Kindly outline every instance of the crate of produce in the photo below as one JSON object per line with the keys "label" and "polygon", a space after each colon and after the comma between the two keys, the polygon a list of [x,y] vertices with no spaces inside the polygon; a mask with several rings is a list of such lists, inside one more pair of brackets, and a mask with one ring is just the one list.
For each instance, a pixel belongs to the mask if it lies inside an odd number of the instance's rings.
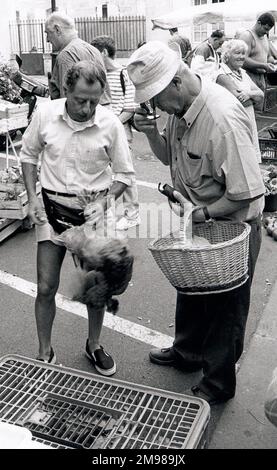
{"label": "crate of produce", "polygon": [[27,103],[19,104],[12,103],[8,101],[0,99],[0,133],[6,133],[11,130],[18,129],[28,126],[28,120],[29,106]]}
{"label": "crate of produce", "polygon": [[188,449],[203,448],[207,446],[208,425],[210,417],[210,408],[207,402],[198,398],[104,377],[60,366],[52,365],[17,355],[11,355],[0,358],[0,421],[25,427],[32,433],[33,439],[56,448],[109,449]]}
{"label": "crate of produce", "polygon": [[12,234],[17,230],[22,227],[22,222],[21,220],[1,219],[0,220],[0,243]]}
{"label": "crate of produce", "polygon": [[5,118],[7,119],[15,117],[25,116],[29,111],[29,106],[27,103],[17,104],[6,100],[0,99],[0,118]]}
{"label": "crate of produce", "polygon": [[5,134],[10,131],[19,129],[24,128],[28,126],[28,121],[27,114],[24,116],[16,116],[8,119],[4,118],[0,119],[0,134]]}
{"label": "crate of produce", "polygon": [[[25,188],[24,184],[20,183],[0,183],[0,217],[2,218],[23,220],[28,214],[28,197]],[[40,194],[41,188],[40,184],[38,181],[36,184],[36,190],[37,194]]]}
{"label": "crate of produce", "polygon": [[277,139],[268,138],[259,138],[259,143],[261,154],[262,162],[267,163],[277,163]]}

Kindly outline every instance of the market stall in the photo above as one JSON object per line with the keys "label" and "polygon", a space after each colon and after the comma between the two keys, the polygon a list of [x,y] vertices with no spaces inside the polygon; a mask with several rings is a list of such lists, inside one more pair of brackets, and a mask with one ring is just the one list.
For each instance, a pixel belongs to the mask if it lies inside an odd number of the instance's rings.
{"label": "market stall", "polygon": [[[5,168],[0,170],[0,242],[9,236],[21,226],[26,226],[26,220],[28,212],[28,199],[23,180],[19,158],[10,133],[24,128],[28,125],[28,119],[29,105],[24,103],[20,104],[12,103],[6,100],[0,99],[0,135],[5,137],[6,142],[5,155]],[[16,161],[16,165],[12,166],[9,151],[11,147]],[[40,186],[37,182],[37,192],[40,193]]]}
{"label": "market stall", "polygon": [[[178,27],[185,27],[195,25],[200,25],[206,23],[217,24],[223,22],[227,25],[234,24],[233,30],[245,25],[246,22],[254,22],[259,15],[267,11],[272,13],[277,21],[277,0],[242,0],[226,0],[226,2],[214,3],[182,8],[168,13],[152,19],[153,29],[158,28],[165,30]],[[277,169],[277,72],[271,72],[266,74],[266,86],[264,103],[262,112],[256,112],[256,119],[259,135],[259,139],[262,158],[262,168],[271,175],[273,171],[269,171],[269,168]],[[277,211],[277,191],[274,186],[267,194],[266,199],[268,210],[273,211]],[[273,34],[277,35],[276,26],[273,29]],[[277,180],[274,177],[274,185]]]}
{"label": "market stall", "polygon": [[[260,0],[236,0],[228,1],[225,2],[206,4],[179,9],[157,17],[151,20],[153,24],[153,28],[168,29],[176,27],[181,27],[193,25],[200,25],[206,23],[216,24],[224,22],[226,35],[228,36],[227,25],[235,24],[237,28],[231,28],[234,32],[244,26],[246,21],[255,21],[258,15],[267,11],[272,13],[277,21],[277,0],[265,0],[261,2]],[[267,74],[264,107],[263,112],[270,112],[277,107],[277,72]],[[273,33],[276,34],[275,27]]]}
{"label": "market stall", "polygon": [[270,11],[277,19],[277,5],[276,0],[263,0],[262,2],[259,0],[233,0],[224,2],[199,5],[198,6],[186,7],[168,13],[152,19],[153,28],[169,29],[171,28],[185,26],[192,24],[192,22],[197,25],[205,23],[214,23],[232,21],[251,21],[255,19],[257,15],[266,11]]}
{"label": "market stall", "polygon": [[6,169],[8,169],[10,164],[9,159],[9,148],[11,148],[17,161],[17,165],[19,166],[19,158],[18,156],[10,134],[13,131],[24,128],[28,125],[28,117],[29,107],[27,103],[18,104],[12,103],[0,98],[0,135],[5,136],[6,162]]}
{"label": "market stall", "polygon": [[[24,184],[19,158],[14,141],[26,128],[28,124],[30,111],[28,103],[24,102],[21,88],[15,83],[13,78],[16,71],[8,62],[0,63],[0,149],[2,158],[0,161],[0,242],[4,240],[19,228],[30,228],[32,225],[27,217],[28,213],[28,199]],[[40,193],[40,186],[37,182],[37,193]]]}

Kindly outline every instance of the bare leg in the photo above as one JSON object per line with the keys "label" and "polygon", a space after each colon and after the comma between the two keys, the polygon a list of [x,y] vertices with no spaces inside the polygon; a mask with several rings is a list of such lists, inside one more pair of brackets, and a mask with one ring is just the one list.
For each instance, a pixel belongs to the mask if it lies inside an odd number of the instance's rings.
{"label": "bare leg", "polygon": [[107,353],[101,345],[100,347],[100,337],[103,323],[104,315],[104,309],[93,309],[87,306],[88,312],[88,340],[86,346],[86,354],[93,363],[96,370],[101,374],[105,376],[109,376],[113,375],[116,371],[116,364],[111,355]]}
{"label": "bare leg", "polygon": [[37,329],[39,344],[39,353],[38,358],[44,360],[49,358],[51,347],[51,335],[53,323],[55,317],[56,311],[55,296],[59,286],[60,272],[62,264],[66,251],[64,247],[56,245],[50,241],[47,241],[38,243],[37,256],[37,296],[35,306],[35,310]]}
{"label": "bare leg", "polygon": [[100,347],[100,337],[103,324],[104,316],[105,309],[92,309],[91,307],[87,306],[88,314],[88,342],[90,351],[93,352]]}

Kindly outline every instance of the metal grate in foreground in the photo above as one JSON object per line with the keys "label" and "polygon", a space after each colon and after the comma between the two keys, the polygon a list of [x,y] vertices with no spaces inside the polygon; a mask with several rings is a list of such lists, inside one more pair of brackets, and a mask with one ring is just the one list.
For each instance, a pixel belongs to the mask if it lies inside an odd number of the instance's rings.
{"label": "metal grate in foreground", "polygon": [[209,416],[209,405],[204,401],[193,397],[120,381],[63,367],[46,364],[20,356],[6,356],[0,360],[0,420],[27,427],[32,433],[36,440],[49,444],[55,448],[78,448],[93,449],[97,448],[144,449],[179,449],[204,447]]}

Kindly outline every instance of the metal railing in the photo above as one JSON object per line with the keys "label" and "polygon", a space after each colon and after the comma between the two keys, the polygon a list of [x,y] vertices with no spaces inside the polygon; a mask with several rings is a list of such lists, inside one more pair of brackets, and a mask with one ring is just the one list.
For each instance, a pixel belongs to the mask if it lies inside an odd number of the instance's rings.
{"label": "metal railing", "polygon": [[146,24],[145,17],[139,16],[127,16],[123,17],[109,17],[108,19],[92,18],[76,18],[75,23],[80,37],[90,43],[94,37],[101,35],[107,35],[113,37],[115,40],[118,52],[130,52],[135,50],[139,42],[145,40],[146,36]]}
{"label": "metal railing", "polygon": [[[128,54],[137,48],[138,43],[145,40],[146,36],[146,19],[142,16],[124,16],[120,17],[109,17],[106,19],[92,17],[80,18],[75,18],[75,24],[80,38],[90,43],[95,36],[102,35],[108,35],[113,37],[116,42],[118,53]],[[45,20],[39,19],[32,20],[22,20],[15,22],[10,22],[9,26],[10,32],[11,51],[18,54],[34,52],[43,53],[51,53],[51,45],[46,41],[45,28]]]}
{"label": "metal railing", "polygon": [[23,53],[36,52],[43,53],[47,52],[51,53],[51,44],[47,43],[46,39],[45,30],[45,20],[33,19],[35,20],[22,20],[15,22],[9,22],[10,37],[11,49],[12,53],[17,53],[21,55]]}

